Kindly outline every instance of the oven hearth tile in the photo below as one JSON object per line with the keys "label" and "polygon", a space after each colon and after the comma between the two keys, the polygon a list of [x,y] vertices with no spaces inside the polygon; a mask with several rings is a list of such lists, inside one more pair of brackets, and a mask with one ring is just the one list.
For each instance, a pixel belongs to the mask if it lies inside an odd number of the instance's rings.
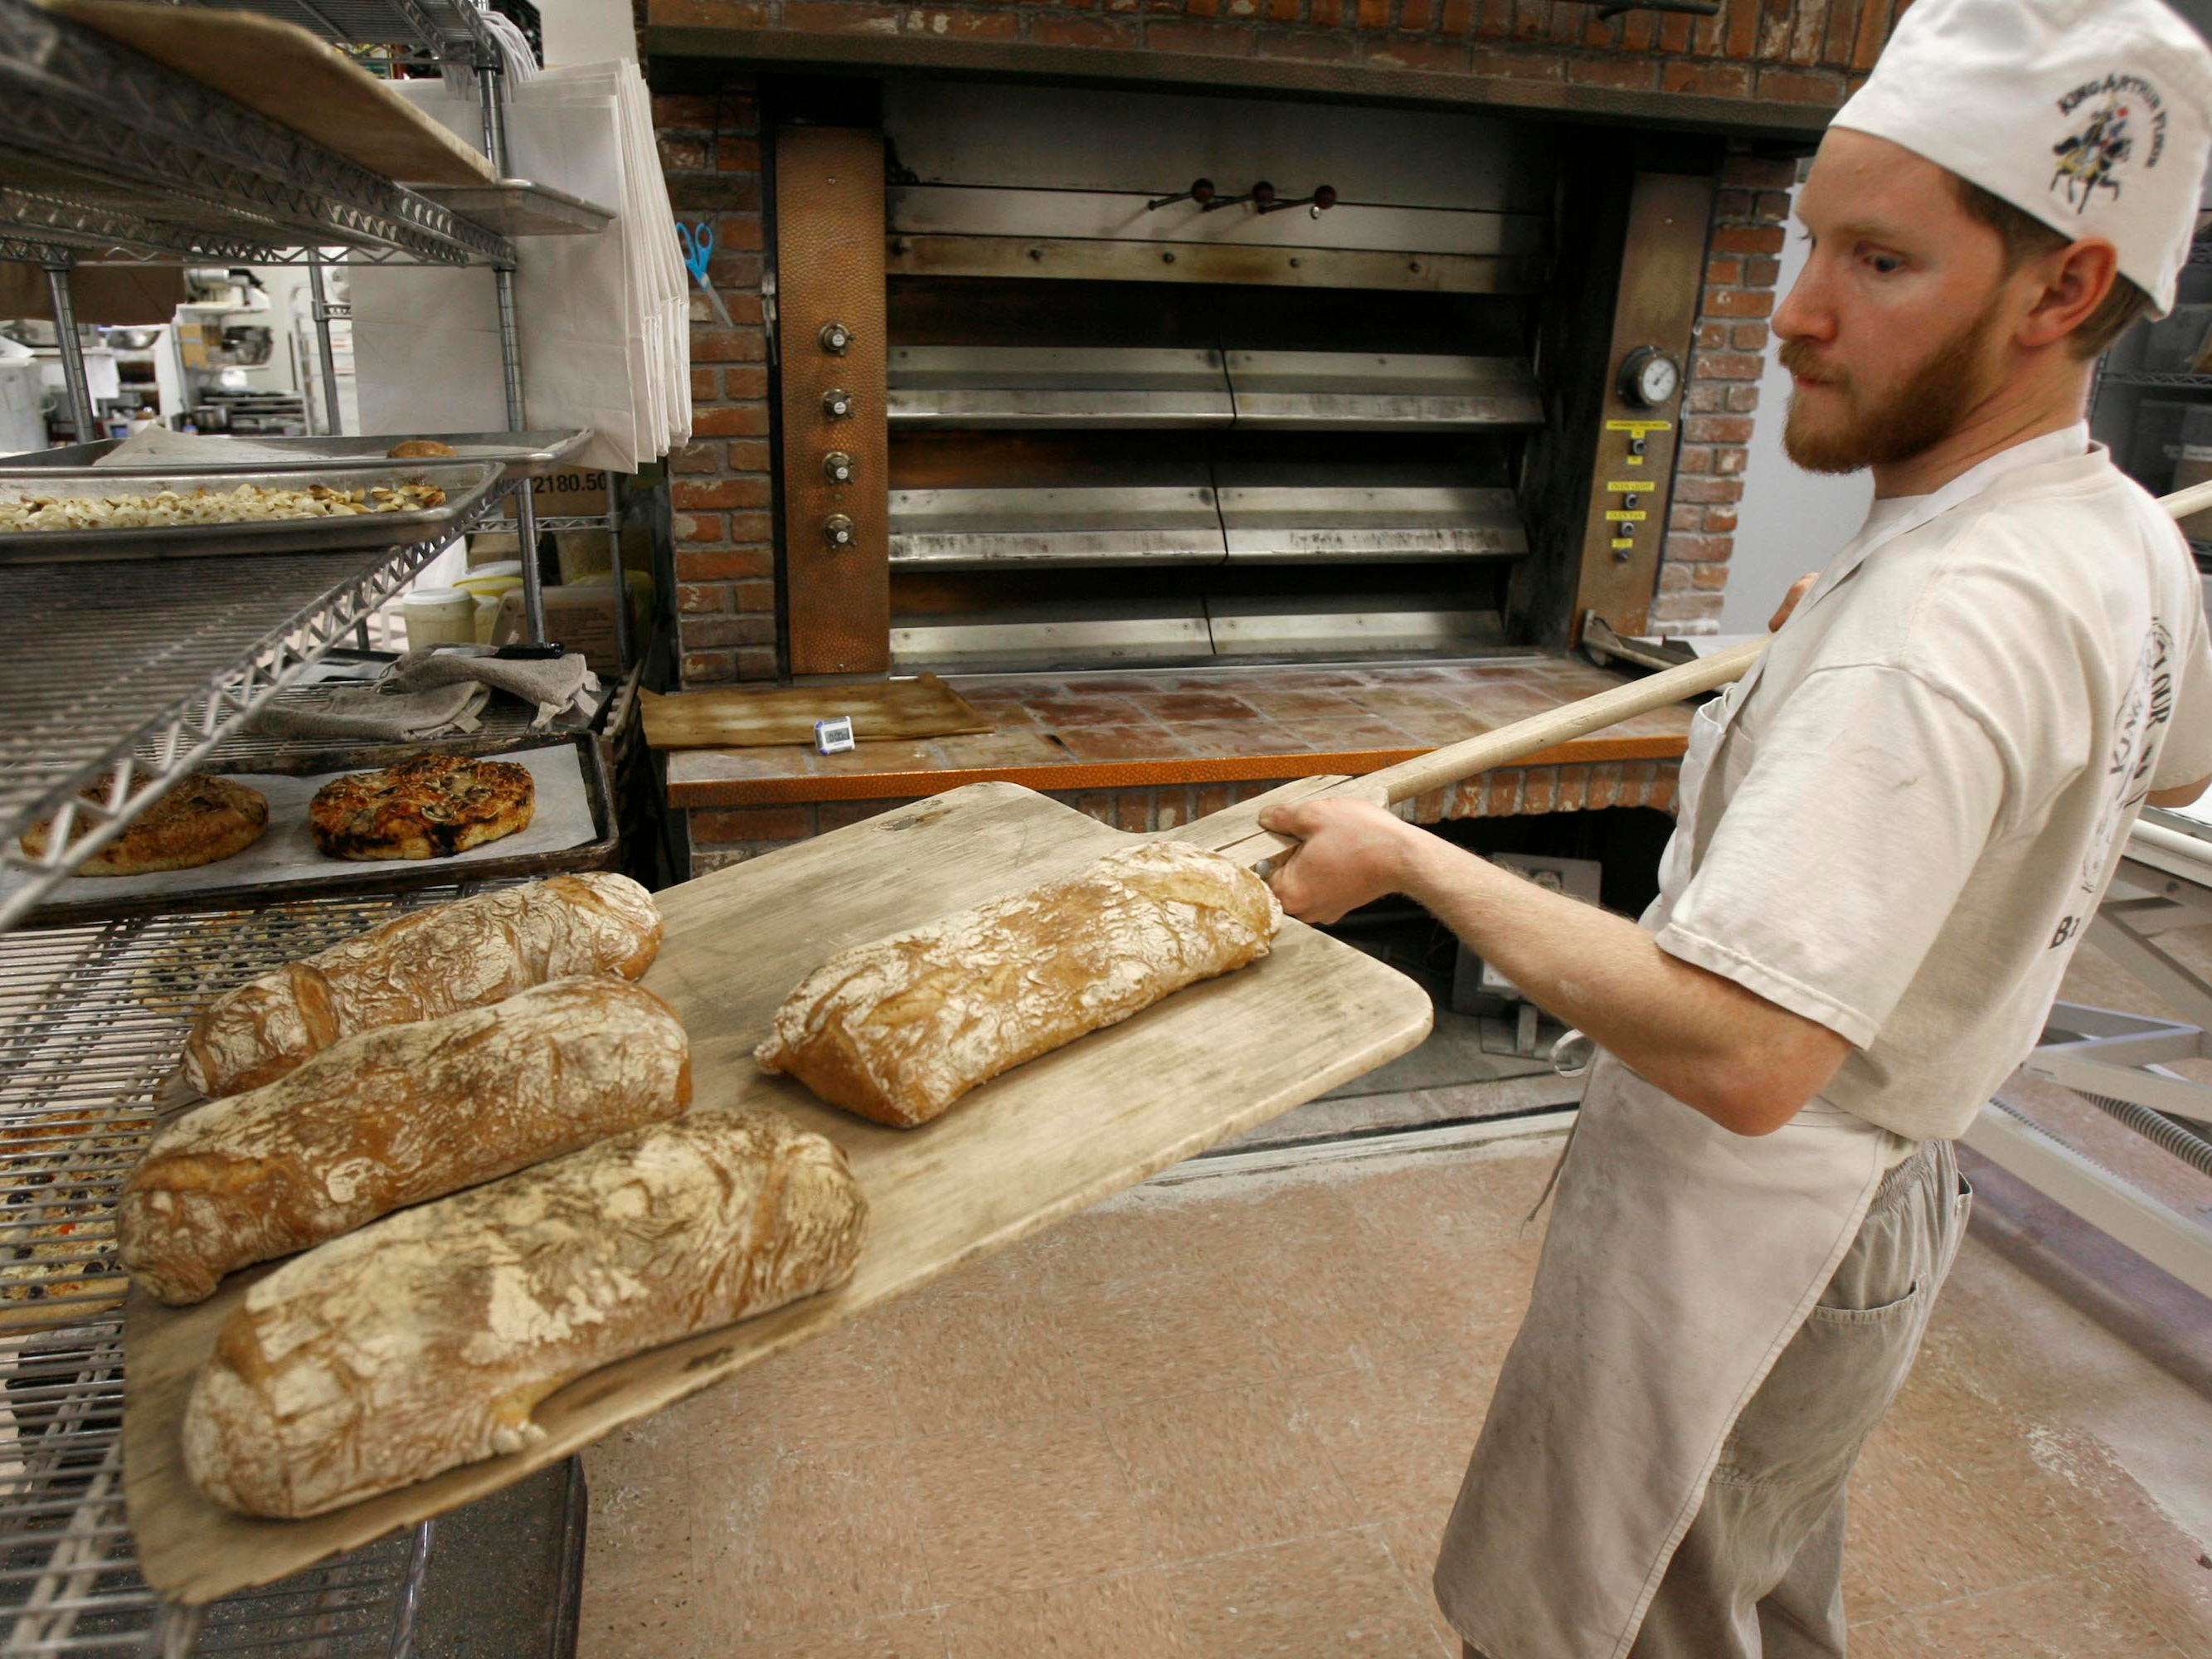
{"label": "oven hearth tile", "polygon": [[[672,752],[667,757],[670,802],[678,807],[908,799],[987,779],[1001,779],[1069,796],[1099,791],[1205,788],[1330,773],[1370,771],[1428,748],[1458,741],[1621,684],[1623,676],[1568,657],[1520,657],[1510,660],[1383,664],[1353,668],[1266,665],[1207,669],[956,677],[951,684],[994,723],[994,732],[915,742],[863,743],[854,753],[821,757],[805,747]],[[1639,765],[1645,772],[1680,757],[1689,726],[1687,708],[1650,713],[1546,753],[1540,764]],[[1579,778],[1561,783],[1559,796],[1597,805],[1616,793]]]}

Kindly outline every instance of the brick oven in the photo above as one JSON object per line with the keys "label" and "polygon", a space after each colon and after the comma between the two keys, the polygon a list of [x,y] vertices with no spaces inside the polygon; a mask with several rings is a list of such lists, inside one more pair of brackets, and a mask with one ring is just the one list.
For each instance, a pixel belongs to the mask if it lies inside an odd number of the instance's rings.
{"label": "brick oven", "polygon": [[[961,782],[1011,776],[1130,828],[1170,826],[1291,776],[1365,769],[1608,684],[1571,651],[1589,614],[1624,632],[1717,629],[1796,161],[1873,62],[1903,0],[1736,0],[1632,8],[1545,0],[1090,0],[915,8],[851,0],[646,0],[641,17],[664,164],[679,214],[714,223],[713,277],[732,325],[693,308],[694,443],[670,460],[684,686],[939,671],[995,721],[989,735],[872,744],[842,757],[769,750],[688,750],[668,758],[670,802],[688,811],[697,872]],[[1595,808],[1669,808],[1686,716],[1638,721],[1414,805],[1424,822],[1583,813],[1576,846],[1595,852]]]}

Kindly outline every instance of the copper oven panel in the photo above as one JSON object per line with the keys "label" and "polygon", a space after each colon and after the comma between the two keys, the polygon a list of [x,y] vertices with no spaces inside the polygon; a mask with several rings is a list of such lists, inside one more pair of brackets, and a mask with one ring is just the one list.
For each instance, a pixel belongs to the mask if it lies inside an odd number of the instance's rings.
{"label": "copper oven panel", "polygon": [[[889,666],[888,461],[883,138],[872,130],[785,126],[776,138],[777,246],[781,294],[782,477],[790,670],[799,675],[879,672]],[[832,451],[849,457],[849,480],[833,483],[823,465]],[[823,402],[833,389],[850,393],[850,414],[833,418]],[[842,329],[842,349],[824,331]],[[847,535],[845,545],[832,544],[833,529]]]}

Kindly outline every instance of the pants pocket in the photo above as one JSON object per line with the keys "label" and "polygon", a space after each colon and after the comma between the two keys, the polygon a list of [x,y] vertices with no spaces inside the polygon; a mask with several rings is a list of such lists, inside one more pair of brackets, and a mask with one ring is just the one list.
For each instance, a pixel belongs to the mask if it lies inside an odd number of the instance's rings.
{"label": "pants pocket", "polygon": [[1713,1479],[1732,1484],[1814,1484],[1841,1480],[1847,1474],[1864,1443],[1886,1412],[1911,1369],[1930,1299],[1930,1283],[1923,1279],[1914,1282],[1903,1296],[1872,1309],[1814,1306],[1730,1431]]}

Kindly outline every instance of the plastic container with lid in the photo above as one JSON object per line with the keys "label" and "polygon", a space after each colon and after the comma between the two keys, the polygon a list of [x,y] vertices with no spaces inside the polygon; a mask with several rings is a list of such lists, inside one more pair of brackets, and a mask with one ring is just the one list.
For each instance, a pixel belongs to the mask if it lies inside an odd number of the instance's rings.
{"label": "plastic container with lid", "polygon": [[421,589],[405,595],[400,604],[410,650],[420,649],[436,644],[477,644],[476,617],[477,596],[456,586]]}
{"label": "plastic container with lid", "polygon": [[508,592],[519,592],[523,586],[522,567],[519,559],[488,562],[471,568],[457,579],[454,586],[475,596],[474,638],[477,643],[489,643],[501,598]]}

